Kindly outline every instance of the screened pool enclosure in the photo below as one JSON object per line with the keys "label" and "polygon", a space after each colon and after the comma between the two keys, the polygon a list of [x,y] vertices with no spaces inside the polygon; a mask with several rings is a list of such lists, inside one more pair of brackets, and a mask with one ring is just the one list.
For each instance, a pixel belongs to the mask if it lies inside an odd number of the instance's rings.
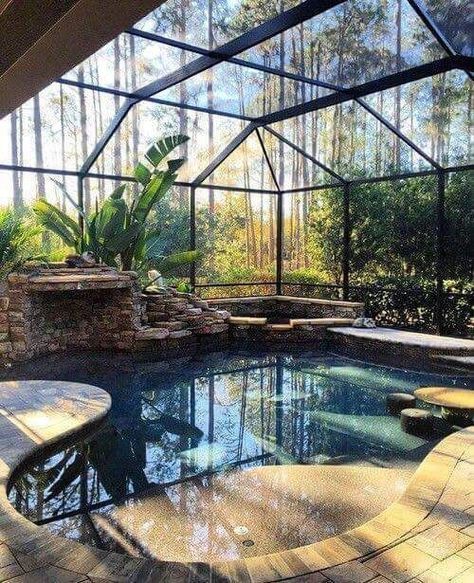
{"label": "screened pool enclosure", "polygon": [[59,179],[82,208],[91,213],[119,182],[128,181],[133,190],[133,168],[150,143],[163,136],[178,133],[191,137],[180,153],[187,161],[171,194],[151,219],[167,226],[163,250],[201,249],[204,258],[184,276],[203,296],[286,294],[363,300],[380,323],[424,330],[465,334],[469,323],[472,287],[474,236],[472,222],[473,148],[472,17],[467,0],[305,0],[170,0],[0,122],[0,178],[3,205],[27,206],[39,196],[75,212],[51,178]]}

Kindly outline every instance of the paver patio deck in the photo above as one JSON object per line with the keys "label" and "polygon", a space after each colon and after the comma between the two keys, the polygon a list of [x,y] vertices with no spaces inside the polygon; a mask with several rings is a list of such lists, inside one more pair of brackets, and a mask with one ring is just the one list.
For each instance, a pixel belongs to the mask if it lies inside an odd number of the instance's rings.
{"label": "paver patio deck", "polygon": [[402,497],[374,519],[346,533],[300,548],[264,556],[210,565],[202,563],[179,564],[142,559],[100,550],[58,537],[28,521],[14,510],[7,499],[7,484],[12,472],[24,458],[47,445],[103,417],[110,408],[110,397],[102,390],[86,385],[45,381],[0,383],[0,580],[14,583],[104,581],[164,582],[264,582],[289,580],[300,583],[315,583],[320,581],[384,583],[388,581],[422,583],[445,581],[462,583],[474,580],[474,427],[467,428],[444,439],[427,457],[419,467]]}

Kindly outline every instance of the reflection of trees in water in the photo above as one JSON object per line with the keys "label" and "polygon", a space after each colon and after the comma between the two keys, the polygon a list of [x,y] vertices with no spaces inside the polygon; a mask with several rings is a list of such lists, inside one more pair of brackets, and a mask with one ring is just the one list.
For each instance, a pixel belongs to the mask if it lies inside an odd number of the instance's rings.
{"label": "reflection of trees in water", "polygon": [[[345,455],[368,456],[377,451],[368,443],[335,431],[311,417],[311,412],[322,411],[352,415],[383,415],[386,392],[392,387],[412,386],[428,379],[423,375],[414,376],[382,367],[374,367],[335,357],[320,358],[280,356],[233,356],[225,362],[220,355],[210,362],[198,359],[190,365],[169,374],[157,373],[150,364],[137,364],[121,376],[116,370],[106,383],[104,374],[102,386],[114,384],[112,413],[106,425],[81,441],[60,449],[21,475],[14,484],[9,498],[19,511],[35,520],[47,521],[53,517],[83,514],[112,502],[116,504],[137,493],[151,491],[156,486],[161,493],[172,482],[190,483],[189,489],[178,489],[172,502],[184,512],[191,512],[191,485],[206,479],[206,474],[237,465],[260,465],[291,463],[322,462],[324,458]],[[92,526],[85,520],[85,531]]]}
{"label": "reflection of trees in water", "polygon": [[161,443],[165,436],[178,436],[187,447],[190,439],[199,440],[204,434],[186,421],[161,412],[147,396],[142,396],[140,408],[130,405],[128,417],[116,417],[86,439],[52,456],[45,462],[34,467],[14,483],[12,499],[17,510],[40,522],[44,515],[52,516],[86,508],[107,499],[116,503],[132,492],[141,492],[152,484],[146,474],[147,455],[158,452],[154,450],[159,444],[159,451],[167,452],[168,448]]}

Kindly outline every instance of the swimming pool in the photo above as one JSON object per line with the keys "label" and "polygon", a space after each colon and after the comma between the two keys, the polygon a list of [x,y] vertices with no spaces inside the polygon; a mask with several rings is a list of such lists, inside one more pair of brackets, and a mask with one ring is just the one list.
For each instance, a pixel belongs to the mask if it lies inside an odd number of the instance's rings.
{"label": "swimming pool", "polygon": [[474,387],[473,379],[384,367],[329,353],[310,351],[248,351],[235,349],[163,362],[140,361],[121,355],[50,356],[15,371],[16,378],[38,378],[84,382],[102,387],[112,395],[112,410],[106,421],[79,439],[60,445],[22,468],[13,481],[8,498],[19,512],[56,533],[104,548],[167,560],[223,560],[268,553],[307,544],[344,531],[374,516],[402,493],[412,472],[442,434],[426,439],[401,432],[398,419],[385,414],[385,397],[388,392],[410,392],[423,385]]}

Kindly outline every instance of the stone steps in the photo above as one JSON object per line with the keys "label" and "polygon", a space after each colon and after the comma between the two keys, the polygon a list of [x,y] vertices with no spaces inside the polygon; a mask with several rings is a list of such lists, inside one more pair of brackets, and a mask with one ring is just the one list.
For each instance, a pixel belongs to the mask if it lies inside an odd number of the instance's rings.
{"label": "stone steps", "polygon": [[286,331],[301,328],[307,329],[310,327],[324,327],[351,326],[355,319],[350,318],[311,318],[305,319],[301,318],[297,319],[290,319],[288,323],[268,323],[267,318],[257,317],[237,317],[231,316],[228,321],[230,325],[239,326],[257,326],[262,327],[268,330],[281,331]]}

